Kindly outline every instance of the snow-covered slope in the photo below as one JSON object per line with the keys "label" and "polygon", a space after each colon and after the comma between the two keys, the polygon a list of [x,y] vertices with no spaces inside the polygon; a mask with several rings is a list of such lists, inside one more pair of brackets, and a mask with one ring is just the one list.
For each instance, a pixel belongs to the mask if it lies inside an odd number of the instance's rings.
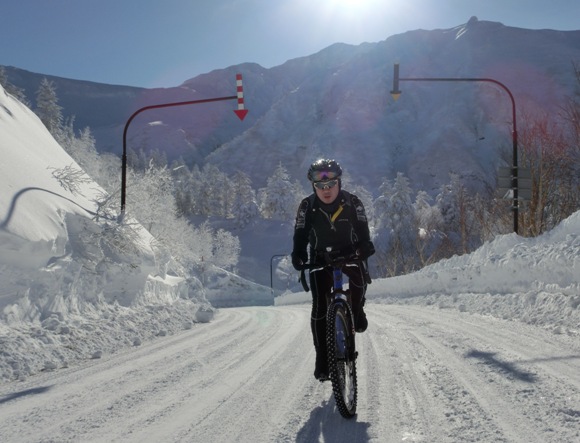
{"label": "snow-covered slope", "polygon": [[117,222],[97,214],[96,200],[105,192],[86,175],[67,153],[61,148],[34,113],[0,88],[0,147],[0,185],[3,190],[0,194],[0,330],[3,357],[0,361],[0,379],[19,377],[46,367],[59,367],[74,359],[85,358],[135,343],[154,335],[182,328],[200,320],[209,321],[212,313],[199,279],[165,273],[165,265],[155,253],[150,234],[139,225],[121,227]]}
{"label": "snow-covered slope", "polygon": [[[264,72],[253,70],[244,73],[246,88],[245,101],[250,111],[247,124],[253,125],[241,135],[224,144],[208,157],[208,161],[227,170],[254,171],[253,160],[260,157],[262,167],[271,170],[281,161],[293,177],[301,178],[310,162],[321,155],[339,159],[356,181],[375,194],[384,177],[392,179],[400,171],[410,178],[414,188],[430,192],[448,181],[449,172],[458,173],[475,189],[494,184],[495,171],[502,161],[499,148],[511,147],[512,108],[509,96],[497,86],[483,82],[400,82],[401,97],[395,102],[391,96],[394,63],[400,63],[400,78],[491,78],[506,84],[515,98],[518,117],[545,112],[557,113],[559,105],[574,92],[577,83],[571,61],[580,59],[580,32],[518,29],[498,23],[474,20],[451,29],[417,30],[389,37],[385,41],[352,47],[337,44],[308,57],[299,58]],[[260,97],[262,90],[278,79],[285,91],[276,95],[271,107],[254,122],[251,117],[253,100]],[[255,173],[252,180],[261,187],[264,178]],[[198,88],[194,79],[188,85]]]}

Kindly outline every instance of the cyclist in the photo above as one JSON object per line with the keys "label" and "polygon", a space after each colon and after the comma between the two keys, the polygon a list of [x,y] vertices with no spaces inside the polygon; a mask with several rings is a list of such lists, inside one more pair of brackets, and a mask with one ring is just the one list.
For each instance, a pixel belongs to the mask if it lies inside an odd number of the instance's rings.
{"label": "cyclist", "polygon": [[[296,217],[293,239],[292,264],[298,271],[308,260],[308,246],[309,244],[310,263],[322,266],[326,264],[325,251],[338,251],[343,254],[355,254],[363,261],[361,266],[356,265],[345,267],[343,271],[347,276],[352,297],[352,304],[356,332],[364,332],[367,328],[368,322],[363,309],[367,284],[370,280],[365,260],[376,252],[370,236],[367,218],[363,204],[357,196],[342,189],[341,180],[342,168],[335,160],[319,159],[310,166],[307,176],[313,187],[313,194],[301,200]],[[311,327],[316,354],[316,360],[314,376],[321,381],[328,380],[326,329],[327,297],[333,286],[332,268],[326,267],[310,273],[310,284],[312,295]]]}

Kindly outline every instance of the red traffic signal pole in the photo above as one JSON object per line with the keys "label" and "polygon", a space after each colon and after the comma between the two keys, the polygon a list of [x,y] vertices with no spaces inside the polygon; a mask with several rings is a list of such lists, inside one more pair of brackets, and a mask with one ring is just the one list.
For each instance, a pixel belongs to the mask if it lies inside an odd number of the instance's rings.
{"label": "red traffic signal pole", "polygon": [[230,100],[238,100],[238,109],[234,110],[234,111],[240,120],[244,119],[248,111],[243,105],[243,97],[242,78],[241,74],[236,74],[237,90],[237,94],[233,96],[229,96],[189,101],[177,102],[153,105],[143,107],[134,112],[129,118],[125,125],[123,133],[122,175],[121,192],[121,212],[119,221],[123,219],[125,213],[126,199],[127,160],[127,133],[129,125],[137,115],[147,110],[163,108],[197,104],[221,101]]}
{"label": "red traffic signal pole", "polygon": [[514,98],[510,90],[502,83],[494,79],[488,78],[399,78],[399,64],[394,64],[393,89],[391,93],[396,102],[402,92],[399,89],[399,81],[424,81],[455,82],[491,82],[501,87],[508,95],[511,101],[512,107],[512,144],[513,148],[512,153],[512,171],[513,211],[513,228],[515,233],[518,234],[519,199],[518,201],[518,143],[516,113],[516,106]]}

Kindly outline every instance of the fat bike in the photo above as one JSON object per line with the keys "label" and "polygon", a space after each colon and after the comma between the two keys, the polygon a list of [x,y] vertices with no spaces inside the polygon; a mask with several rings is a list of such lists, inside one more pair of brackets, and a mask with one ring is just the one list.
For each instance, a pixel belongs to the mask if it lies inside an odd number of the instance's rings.
{"label": "fat bike", "polygon": [[333,288],[328,297],[326,341],[327,343],[329,375],[337,408],[342,416],[346,418],[351,418],[356,414],[357,400],[357,382],[356,361],[358,354],[355,345],[355,327],[351,301],[351,294],[349,289],[343,289],[343,268],[350,265],[355,266],[361,266],[361,260],[355,256],[341,257],[334,257],[327,255],[325,260],[328,264],[324,266],[308,264],[301,270],[300,280],[306,292],[309,291],[305,276],[305,270],[313,271],[331,267],[333,275]]}

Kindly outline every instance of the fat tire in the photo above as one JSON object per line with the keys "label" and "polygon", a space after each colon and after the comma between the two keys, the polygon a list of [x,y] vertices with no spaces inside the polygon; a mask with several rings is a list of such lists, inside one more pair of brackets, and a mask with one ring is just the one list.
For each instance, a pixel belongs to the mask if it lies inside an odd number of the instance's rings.
{"label": "fat tire", "polygon": [[349,307],[343,303],[332,303],[328,312],[327,323],[327,342],[329,375],[332,383],[333,391],[337,409],[344,418],[351,418],[356,414],[357,398],[356,354],[355,350],[353,328],[351,322],[351,316]]}

